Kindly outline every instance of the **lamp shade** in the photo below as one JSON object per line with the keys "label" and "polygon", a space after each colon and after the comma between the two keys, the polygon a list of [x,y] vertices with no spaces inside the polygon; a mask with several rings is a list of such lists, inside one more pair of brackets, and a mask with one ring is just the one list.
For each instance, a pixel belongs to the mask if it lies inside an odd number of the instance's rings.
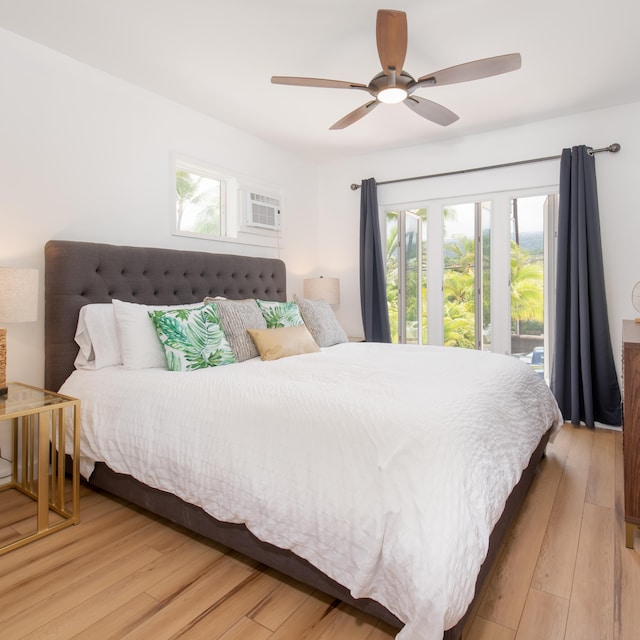
{"label": "lamp shade", "polygon": [[22,268],[0,267],[0,323],[25,322],[31,322],[37,320],[38,300],[38,269]]}
{"label": "lamp shade", "polygon": [[[38,269],[0,267],[0,323],[28,322],[37,320],[38,292]],[[0,328],[0,397],[6,395],[7,391],[6,374],[6,328]]]}
{"label": "lamp shade", "polygon": [[309,278],[304,280],[304,297],[311,300],[317,300],[324,299],[331,305],[339,304],[340,300],[340,284],[338,278],[326,278],[321,276],[316,278]]}

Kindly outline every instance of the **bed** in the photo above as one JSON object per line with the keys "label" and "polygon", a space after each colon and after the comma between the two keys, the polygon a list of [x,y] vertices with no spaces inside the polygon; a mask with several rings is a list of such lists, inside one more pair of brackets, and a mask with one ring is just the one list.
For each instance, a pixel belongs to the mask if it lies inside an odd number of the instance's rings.
{"label": "bed", "polygon": [[[67,241],[49,241],[45,249],[45,386],[81,398],[84,443],[81,464],[88,482],[225,545],[398,627],[400,640],[459,638],[472,602],[497,555],[500,544],[534,476],[550,435],[561,423],[561,416],[547,388],[522,362],[497,355],[432,347],[342,343],[269,363],[253,357],[240,363],[182,374],[153,367],[140,371],[109,365],[94,371],[73,371],[79,348],[74,339],[82,306],[115,301],[145,305],[198,305],[206,298],[287,300],[285,264],[273,259]],[[419,382],[432,390],[447,376],[476,391],[475,403],[483,406],[492,386],[467,376],[478,360],[499,388],[518,378],[514,393],[522,397],[510,418],[503,395],[491,410],[495,420],[495,441],[474,430],[471,418],[455,418],[464,428],[449,429],[450,415],[434,405],[430,418],[448,426],[425,436],[415,424],[415,411],[401,398],[379,393],[391,374],[407,386],[423,374],[416,368],[424,353],[436,368]],[[451,460],[451,469],[475,459],[485,455],[470,475],[437,490],[447,500],[437,502],[427,487],[443,480],[435,477],[436,459]],[[485,484],[475,472],[507,477],[506,484],[490,488],[492,507],[475,507],[486,498],[473,495]],[[455,540],[450,569],[432,566],[422,528],[440,556],[449,554],[442,536]],[[456,415],[462,412],[455,384],[435,392]],[[482,515],[461,528],[448,521],[453,503],[472,519],[477,509]],[[523,438],[522,451],[511,454],[509,441],[520,439],[518,423],[540,423]],[[334,456],[357,449],[362,451],[347,464],[335,462]],[[197,430],[202,422],[210,432],[214,420],[215,447]],[[396,409],[384,419],[393,425],[392,432],[375,421],[391,405]],[[219,486],[201,485],[210,465]],[[167,431],[174,439],[170,445],[155,442],[157,433]],[[209,454],[194,462],[209,447],[211,457],[223,451],[223,458],[211,466]],[[288,422],[274,409],[289,401]],[[154,420],[153,431],[140,431],[145,416]],[[186,400],[190,388],[205,404],[197,409],[193,399]],[[112,458],[106,460],[101,440],[110,441]],[[413,575],[401,566],[408,563],[423,567]],[[162,463],[149,476],[139,477],[158,460]],[[407,537],[414,557],[401,553]],[[440,594],[452,592],[451,602],[440,602]],[[257,439],[270,434],[272,449]],[[256,473],[248,473],[240,464],[241,457]],[[220,394],[215,402],[207,399],[214,388]],[[169,400],[164,409],[156,408],[162,397]],[[190,478],[183,467],[199,468]],[[322,469],[337,465],[326,478]],[[139,448],[148,441],[153,453]],[[423,386],[413,392],[423,400]],[[224,502],[230,494],[233,508]],[[134,449],[126,453],[126,440]]]}

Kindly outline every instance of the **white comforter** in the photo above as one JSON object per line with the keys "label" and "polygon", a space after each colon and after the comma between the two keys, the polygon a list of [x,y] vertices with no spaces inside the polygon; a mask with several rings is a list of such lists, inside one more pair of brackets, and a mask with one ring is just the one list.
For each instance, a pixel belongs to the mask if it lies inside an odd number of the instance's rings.
{"label": "white comforter", "polygon": [[487,552],[489,535],[542,434],[552,425],[560,426],[562,418],[547,386],[528,366],[511,357],[452,348],[348,343],[314,353],[267,362],[257,360],[185,374],[158,369],[131,372],[121,367],[73,372],[60,391],[82,400],[81,470],[88,477],[95,461],[104,461],[116,472],[130,474],[148,485],[176,494],[223,521],[242,522],[258,537],[296,553],[351,590],[353,596],[377,599],[406,623],[398,640],[441,640],[443,631],[457,623],[472,599],[477,574]]}

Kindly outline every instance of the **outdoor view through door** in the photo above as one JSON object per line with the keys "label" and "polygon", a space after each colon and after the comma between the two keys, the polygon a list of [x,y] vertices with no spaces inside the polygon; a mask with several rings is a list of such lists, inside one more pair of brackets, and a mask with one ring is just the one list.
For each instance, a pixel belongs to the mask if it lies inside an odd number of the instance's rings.
{"label": "outdoor view through door", "polygon": [[396,343],[419,344],[427,344],[427,313],[426,298],[427,286],[426,267],[427,263],[426,256],[426,209],[387,212],[386,277],[387,298],[392,342]]}
{"label": "outdoor view through door", "polygon": [[498,195],[465,202],[429,201],[419,208],[399,208],[386,211],[386,275],[388,308],[393,343],[430,344],[489,350],[510,354],[526,362],[547,379],[552,344],[553,290],[553,265],[557,195],[548,193],[531,195],[525,193],[514,196]]}

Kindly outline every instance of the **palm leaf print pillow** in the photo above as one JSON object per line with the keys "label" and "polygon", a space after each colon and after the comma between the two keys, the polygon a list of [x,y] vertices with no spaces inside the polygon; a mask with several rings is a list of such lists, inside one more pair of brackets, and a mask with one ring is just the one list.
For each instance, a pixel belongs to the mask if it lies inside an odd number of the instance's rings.
{"label": "palm leaf print pillow", "polygon": [[168,370],[173,371],[191,371],[199,369],[235,363],[236,359],[221,327],[217,310],[214,305],[207,305],[199,308],[149,311],[149,315],[153,322],[159,339],[163,347]]}
{"label": "palm leaf print pillow", "polygon": [[304,324],[303,320],[297,305],[295,302],[283,302],[256,300],[269,329],[293,326],[298,326]]}

